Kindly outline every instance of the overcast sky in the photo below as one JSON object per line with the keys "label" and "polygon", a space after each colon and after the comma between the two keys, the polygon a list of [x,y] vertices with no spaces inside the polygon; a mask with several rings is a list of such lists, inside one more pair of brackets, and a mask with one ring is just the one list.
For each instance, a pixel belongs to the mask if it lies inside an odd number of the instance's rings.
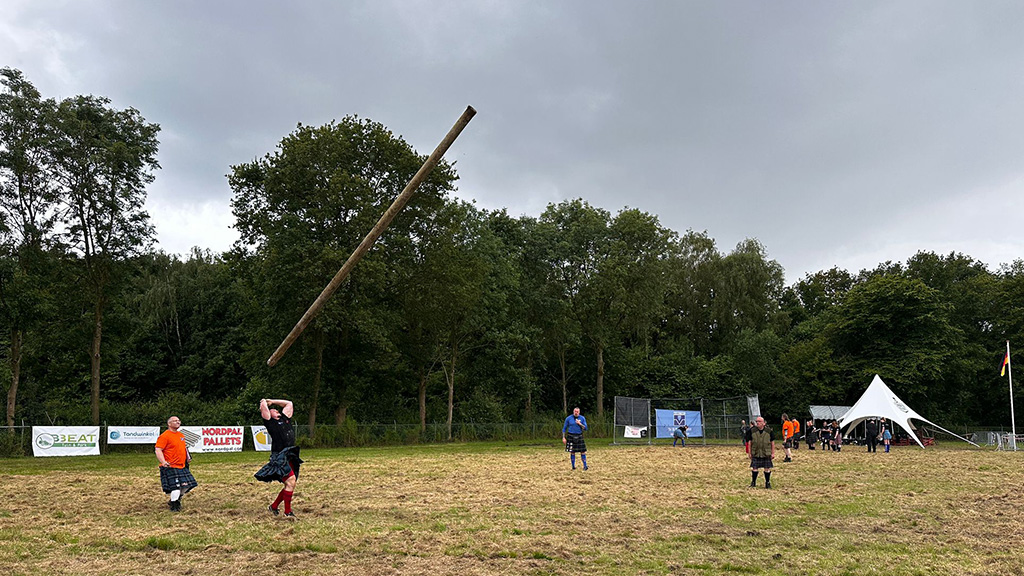
{"label": "overcast sky", "polygon": [[818,270],[839,266],[855,273],[888,260],[903,261],[920,250],[964,253],[997,268],[1024,255],[1024,2],[904,2],[464,1],[274,2],[261,0],[202,2],[6,0],[0,27],[0,65],[21,69],[46,98],[90,94],[110,97],[117,108],[136,107],[148,121],[160,123],[160,164],[147,204],[162,250],[186,254],[193,245],[223,252],[235,239],[226,174],[231,166],[269,153],[297,124],[318,125],[350,115],[373,119],[402,136],[422,154],[430,153],[468,104],[479,111],[445,158],[456,161],[460,196],[485,209],[507,208],[512,215],[539,215],[549,203],[579,197],[614,213],[627,206],[653,213],[670,229],[706,231],[726,253],[744,238],[757,238],[785,269],[788,284]]}

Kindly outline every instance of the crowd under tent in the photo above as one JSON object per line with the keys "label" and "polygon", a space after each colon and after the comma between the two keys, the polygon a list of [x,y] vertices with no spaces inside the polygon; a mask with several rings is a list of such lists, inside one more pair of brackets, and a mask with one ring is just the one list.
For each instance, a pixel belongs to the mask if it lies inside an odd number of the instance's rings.
{"label": "crowd under tent", "polygon": [[921,416],[896,396],[880,377],[877,373],[865,392],[849,411],[844,414],[840,421],[840,429],[851,427],[872,418],[884,418],[904,429],[910,438],[917,442],[919,446],[924,447],[914,430],[914,426],[909,422],[913,419],[922,421],[938,429],[973,445],[978,445],[942,427]]}

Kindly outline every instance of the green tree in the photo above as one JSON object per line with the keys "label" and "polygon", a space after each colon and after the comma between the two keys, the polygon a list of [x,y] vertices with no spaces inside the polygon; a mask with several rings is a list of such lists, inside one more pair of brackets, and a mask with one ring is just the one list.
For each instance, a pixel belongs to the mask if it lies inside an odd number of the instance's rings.
{"label": "green tree", "polygon": [[52,100],[43,100],[40,94],[20,71],[3,67],[0,71],[0,84],[5,88],[0,95],[0,312],[9,334],[8,360],[10,379],[7,389],[6,420],[8,426],[13,426],[17,401],[26,334],[39,324],[49,299],[43,276],[47,267],[56,213],[49,157],[52,132],[50,124],[55,104]]}
{"label": "green tree", "polygon": [[377,379],[365,358],[377,357],[377,365],[396,358],[389,336],[398,319],[394,311],[395,285],[400,274],[387,263],[409,261],[408,251],[430,231],[429,222],[453,188],[457,175],[448,163],[440,163],[400,215],[327,304],[283,362],[271,373],[262,362],[301,316],[425,160],[405,142],[378,123],[350,116],[320,127],[300,126],[280,143],[277,151],[253,162],[233,166],[229,179],[233,191],[232,206],[240,236],[237,248],[249,273],[247,293],[252,302],[250,319],[253,335],[244,362],[251,375],[269,380],[274,388],[290,384],[298,392],[297,381],[310,383],[300,388],[308,402],[309,424],[315,426],[323,381],[332,380],[328,395],[334,400],[336,422],[344,419],[354,394]]}
{"label": "green tree", "polygon": [[117,110],[111,107],[109,99],[92,96],[78,96],[59,102],[55,116],[55,137],[52,151],[55,175],[62,202],[63,238],[78,260],[92,303],[92,342],[89,351],[91,371],[91,409],[93,425],[99,424],[101,353],[104,313],[116,287],[121,265],[151,245],[153,231],[143,207],[146,195],[145,186],[154,180],[153,170],[157,169],[158,125],[146,122],[139,112],[132,108]]}
{"label": "green tree", "polygon": [[950,363],[963,348],[963,332],[950,323],[950,307],[941,301],[940,294],[920,281],[893,275],[877,275],[852,288],[828,329],[830,342],[838,363],[843,366],[848,383],[847,400],[854,400],[861,388],[875,373],[886,375],[886,379],[898,384],[903,398],[913,405],[931,406],[930,396],[941,391]]}

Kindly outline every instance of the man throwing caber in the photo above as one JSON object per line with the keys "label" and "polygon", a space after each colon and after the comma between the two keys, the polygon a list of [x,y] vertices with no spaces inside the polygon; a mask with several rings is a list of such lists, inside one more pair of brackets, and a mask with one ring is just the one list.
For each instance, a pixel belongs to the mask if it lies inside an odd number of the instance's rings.
{"label": "man throwing caber", "polygon": [[[299,456],[300,449],[295,444],[295,433],[291,418],[293,414],[293,405],[291,401],[261,399],[260,404],[260,413],[267,431],[272,439],[270,461],[255,474],[256,479],[264,482],[279,481],[285,485],[268,509],[274,516],[278,515],[280,503],[284,502],[284,516],[294,518],[291,505],[299,471],[302,461]],[[281,406],[280,410],[269,406]]]}
{"label": "man throwing caber", "polygon": [[567,417],[564,422],[562,431],[565,450],[570,453],[572,469],[576,469],[576,453],[580,452],[584,470],[588,470],[586,454],[587,448],[583,437],[583,433],[587,428],[586,418],[580,414],[580,410],[577,406],[573,411],[573,414]]}
{"label": "man throwing caber", "polygon": [[190,457],[183,433],[179,429],[182,421],[176,416],[171,416],[167,421],[168,429],[159,436],[155,445],[155,454],[159,464],[162,490],[170,497],[168,504],[169,509],[174,512],[181,511],[181,497],[186,493],[197,486],[197,482],[188,468]]}

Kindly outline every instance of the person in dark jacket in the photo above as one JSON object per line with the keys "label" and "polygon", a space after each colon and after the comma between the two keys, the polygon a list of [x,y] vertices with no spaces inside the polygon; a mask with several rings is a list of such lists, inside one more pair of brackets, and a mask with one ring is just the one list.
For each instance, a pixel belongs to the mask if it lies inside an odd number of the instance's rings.
{"label": "person in dark jacket", "polygon": [[[275,501],[267,508],[274,516],[278,515],[280,503],[284,503],[284,517],[294,517],[291,504],[302,461],[299,456],[299,448],[295,444],[295,434],[291,419],[294,410],[292,401],[261,399],[260,404],[260,413],[272,441],[270,461],[255,474],[256,479],[265,482],[278,481],[284,484]],[[274,405],[282,406],[280,410],[269,407]]]}
{"label": "person in dark jacket", "polygon": [[873,418],[868,420],[866,424],[867,446],[867,452],[877,452],[877,446],[879,433],[878,422]]}
{"label": "person in dark jacket", "polygon": [[750,451],[751,487],[755,487],[759,470],[764,470],[765,480],[765,488],[771,489],[771,475],[775,450],[775,436],[770,427],[766,427],[764,418],[759,416],[755,421],[755,426],[749,429],[747,436]]}

